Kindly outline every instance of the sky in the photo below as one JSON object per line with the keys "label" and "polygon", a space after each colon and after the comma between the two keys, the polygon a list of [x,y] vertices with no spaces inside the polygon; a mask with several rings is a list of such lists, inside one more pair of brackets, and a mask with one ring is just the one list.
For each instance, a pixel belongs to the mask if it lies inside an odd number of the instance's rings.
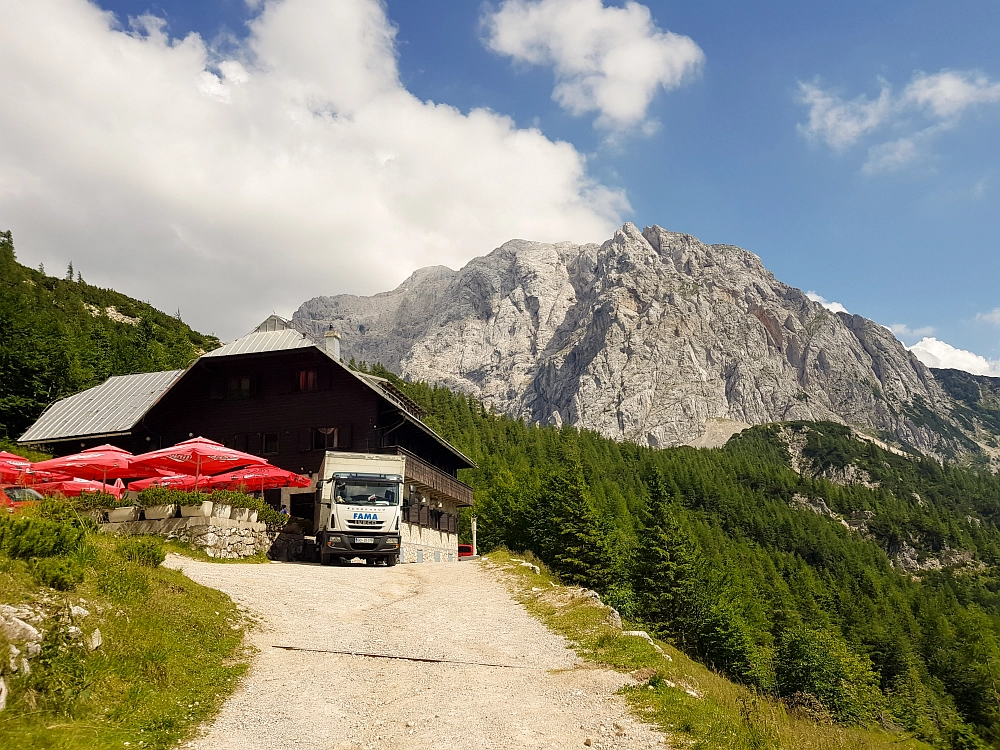
{"label": "sky", "polygon": [[70,261],[87,281],[146,299],[199,329],[231,340],[273,312],[288,316],[304,300],[322,294],[369,294],[393,288],[417,268],[438,264],[456,268],[512,238],[600,243],[625,221],[689,233],[706,242],[735,244],[757,253],[779,279],[830,305],[885,324],[926,363],[1000,376],[1000,53],[995,43],[1000,7],[996,2],[800,2],[545,0],[386,0],[0,0],[0,229],[11,229],[20,261],[60,276]]}

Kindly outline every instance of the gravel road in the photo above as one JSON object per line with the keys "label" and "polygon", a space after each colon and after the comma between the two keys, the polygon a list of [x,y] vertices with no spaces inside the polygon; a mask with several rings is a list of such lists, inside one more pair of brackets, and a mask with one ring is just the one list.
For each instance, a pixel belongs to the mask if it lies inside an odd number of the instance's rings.
{"label": "gravel road", "polygon": [[[611,671],[586,667],[567,646],[565,640],[547,630],[510,596],[497,573],[475,562],[377,567],[331,567],[286,563],[247,565],[207,563],[170,554],[166,563],[199,583],[222,590],[261,622],[249,637],[259,651],[244,682],[201,737],[186,746],[206,750],[316,748],[321,750],[503,748],[566,748],[587,747],[638,749],[664,746],[663,736],[630,716],[623,701],[613,693],[629,678]],[[424,662],[274,648],[278,646],[438,659],[478,664]]]}

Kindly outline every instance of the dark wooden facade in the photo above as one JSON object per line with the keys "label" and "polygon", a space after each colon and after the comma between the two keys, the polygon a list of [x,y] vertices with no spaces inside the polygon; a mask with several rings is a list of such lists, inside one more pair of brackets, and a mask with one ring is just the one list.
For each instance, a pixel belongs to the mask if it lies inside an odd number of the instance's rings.
{"label": "dark wooden facade", "polygon": [[405,452],[445,474],[438,482],[457,477],[457,470],[472,467],[470,463],[385,394],[375,382],[365,382],[314,346],[269,352],[200,358],[126,435],[59,443],[52,446],[61,454],[72,453],[97,443],[112,443],[136,453],[173,445],[192,436],[202,436],[262,457],[280,468],[307,474],[318,471],[326,450],[369,452]]}

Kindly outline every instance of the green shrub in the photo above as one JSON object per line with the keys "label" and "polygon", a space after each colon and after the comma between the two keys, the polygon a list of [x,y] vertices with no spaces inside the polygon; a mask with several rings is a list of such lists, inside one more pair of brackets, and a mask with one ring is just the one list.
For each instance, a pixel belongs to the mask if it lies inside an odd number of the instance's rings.
{"label": "green shrub", "polygon": [[117,539],[115,549],[117,554],[127,561],[144,567],[153,568],[157,567],[165,560],[165,554],[161,540],[155,537],[147,536],[128,536]]}
{"label": "green shrub", "polygon": [[257,499],[245,493],[228,490],[215,490],[210,494],[208,499],[217,504],[228,505],[235,508],[242,508],[257,509],[255,502]]}
{"label": "green shrub", "polygon": [[238,508],[246,508],[258,511],[258,522],[264,523],[270,528],[280,528],[288,522],[288,516],[281,514],[273,509],[268,503],[261,498],[244,493],[226,490],[216,490],[206,498],[214,502]]}
{"label": "green shrub", "polygon": [[118,498],[107,492],[86,492],[80,494],[71,504],[81,511],[103,510],[112,509],[116,507],[120,507]]}
{"label": "green shrub", "polygon": [[70,553],[78,549],[83,541],[84,529],[69,522],[33,517],[23,517],[10,520],[0,527],[0,544],[10,557],[25,559],[53,557]]}
{"label": "green shrub", "polygon": [[882,696],[878,686],[878,680],[868,659],[853,652],[842,638],[830,632],[816,630],[803,626],[796,626],[784,631],[779,646],[776,661],[776,675],[779,692],[785,696],[804,692],[818,698],[837,720],[844,723],[862,725],[872,724],[882,706]]}
{"label": "green shrub", "polygon": [[174,504],[187,506],[192,505],[199,505],[208,498],[206,494],[199,492],[189,492],[177,489],[158,487],[150,487],[138,493],[138,500],[142,507],[149,507]]}
{"label": "green shrub", "polygon": [[45,557],[37,560],[32,564],[31,569],[33,577],[44,585],[60,591],[68,591],[73,589],[84,580],[84,569],[74,557]]}

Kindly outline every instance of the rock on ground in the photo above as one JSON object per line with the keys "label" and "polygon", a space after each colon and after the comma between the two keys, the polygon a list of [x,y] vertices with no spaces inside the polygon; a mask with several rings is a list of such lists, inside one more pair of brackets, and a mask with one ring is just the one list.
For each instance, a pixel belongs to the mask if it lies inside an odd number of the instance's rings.
{"label": "rock on ground", "polygon": [[[331,568],[308,564],[216,565],[170,555],[166,564],[181,569],[195,581],[224,591],[263,623],[248,636],[259,652],[246,679],[202,736],[188,746],[205,750],[319,748],[324,750],[498,748],[577,748],[590,738],[592,747],[629,749],[663,747],[663,736],[632,717],[616,690],[630,680],[627,676],[583,664],[560,637],[551,633],[514,600],[495,574],[474,563]],[[520,668],[390,660],[340,654],[278,650],[275,645],[411,656],[516,666]]]}

